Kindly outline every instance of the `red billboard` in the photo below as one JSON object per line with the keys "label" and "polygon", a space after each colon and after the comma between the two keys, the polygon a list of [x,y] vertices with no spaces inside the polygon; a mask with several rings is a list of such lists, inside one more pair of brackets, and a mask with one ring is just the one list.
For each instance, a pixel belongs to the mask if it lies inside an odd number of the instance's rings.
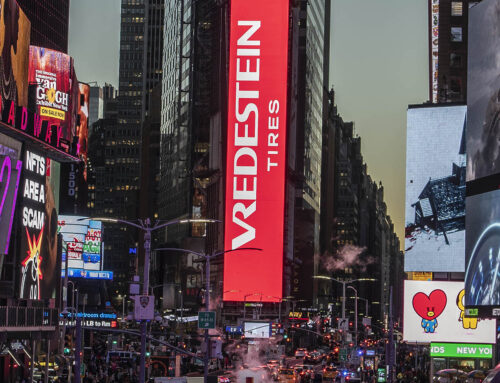
{"label": "red billboard", "polygon": [[224,267],[224,301],[250,301],[277,302],[282,296],[284,211],[286,154],[286,129],[288,34],[289,0],[232,0],[231,8],[229,80],[226,179],[225,250],[234,250],[241,248],[258,248],[262,251],[250,250],[233,251],[225,254]]}
{"label": "red billboard", "polygon": [[[71,100],[74,92],[73,86],[78,87],[78,84],[73,85],[72,76],[74,72],[72,69],[72,58],[64,53],[41,47],[34,46],[30,46],[29,84],[36,84],[36,92],[35,96],[36,108],[35,112],[39,115],[42,121],[48,121],[49,126],[57,125],[58,137],[71,144],[75,135],[74,127],[72,104]],[[78,94],[78,88],[75,93]]]}

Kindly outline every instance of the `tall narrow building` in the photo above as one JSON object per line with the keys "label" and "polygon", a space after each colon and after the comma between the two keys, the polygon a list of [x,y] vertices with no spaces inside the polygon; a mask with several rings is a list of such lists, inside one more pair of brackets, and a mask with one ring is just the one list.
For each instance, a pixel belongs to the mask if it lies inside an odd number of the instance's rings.
{"label": "tall narrow building", "polygon": [[286,231],[287,257],[291,262],[287,272],[291,274],[291,286],[285,288],[292,297],[313,303],[316,298],[316,281],[313,277],[318,271],[320,243],[321,180],[323,127],[326,120],[326,108],[328,97],[329,42],[330,24],[330,1],[319,0],[305,1],[301,0],[295,2],[291,9],[292,14],[291,39],[290,97],[288,159],[288,180],[287,195],[288,227]]}
{"label": "tall narrow building", "polygon": [[[143,123],[148,115],[154,87],[162,81],[162,64],[164,0],[146,0],[142,1],[122,0],[121,9],[119,84],[116,127],[105,136],[106,142],[103,161],[105,165],[104,183],[109,186],[104,192],[103,199],[108,202],[104,208],[104,216],[132,220],[137,219],[139,214],[138,206],[141,174],[140,164]],[[137,248],[142,234],[124,225],[107,225],[104,236],[106,259],[113,260],[114,282],[113,292],[118,293],[125,293],[131,272],[130,248]]]}

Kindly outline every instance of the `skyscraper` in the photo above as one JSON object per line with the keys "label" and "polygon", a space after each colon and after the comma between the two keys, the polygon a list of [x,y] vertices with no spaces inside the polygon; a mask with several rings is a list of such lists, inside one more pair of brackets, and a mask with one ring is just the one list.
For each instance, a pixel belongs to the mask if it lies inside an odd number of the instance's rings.
{"label": "skyscraper", "polygon": [[68,33],[70,0],[19,0],[18,3],[26,14],[31,23],[31,45],[35,45],[60,51],[66,53],[68,52]]}
{"label": "skyscraper", "polygon": [[[106,184],[101,198],[106,202],[103,212],[105,216],[131,220],[138,218],[138,205],[141,171],[140,163],[143,122],[149,113],[153,88],[161,81],[162,74],[163,22],[164,0],[122,0],[121,11],[119,80],[116,127],[106,130],[104,138],[106,142],[103,157],[105,167],[104,180],[96,179],[96,184]],[[113,259],[113,266],[115,291],[124,292],[131,272],[130,265],[129,249],[138,246],[139,234],[127,226],[109,225],[104,232],[105,249],[108,259]]]}
{"label": "skyscraper", "polygon": [[[312,277],[317,273],[320,247],[321,172],[323,127],[326,120],[326,108],[328,97],[329,40],[330,22],[330,1],[314,0],[310,1],[297,1],[291,9],[292,14],[291,41],[290,106],[288,156],[289,177],[287,190],[288,198],[288,228],[287,232],[288,250],[287,258],[294,259],[292,269],[287,271],[297,277],[291,278],[293,283],[289,288],[290,295],[313,302],[315,294],[316,282]],[[300,266],[301,272],[296,272]]]}

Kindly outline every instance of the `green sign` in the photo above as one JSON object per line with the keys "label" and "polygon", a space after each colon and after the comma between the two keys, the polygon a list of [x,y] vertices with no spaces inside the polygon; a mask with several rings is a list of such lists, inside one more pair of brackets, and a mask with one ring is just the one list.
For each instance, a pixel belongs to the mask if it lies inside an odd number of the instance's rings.
{"label": "green sign", "polygon": [[377,382],[380,383],[385,383],[386,381],[386,372],[385,368],[378,368],[377,373]]}
{"label": "green sign", "polygon": [[216,313],[213,311],[207,311],[203,312],[198,312],[198,328],[201,329],[215,329],[215,323]]}
{"label": "green sign", "polygon": [[339,359],[342,361],[346,361],[348,360],[349,350],[346,348],[341,348],[339,351]]}
{"label": "green sign", "polygon": [[488,344],[468,344],[446,343],[431,343],[430,354],[431,357],[447,357],[470,358],[477,358],[492,359],[492,345]]}

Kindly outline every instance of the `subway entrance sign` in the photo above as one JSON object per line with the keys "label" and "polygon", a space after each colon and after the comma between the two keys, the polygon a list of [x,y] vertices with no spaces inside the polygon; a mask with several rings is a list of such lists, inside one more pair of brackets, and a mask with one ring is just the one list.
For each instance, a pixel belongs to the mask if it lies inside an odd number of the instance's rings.
{"label": "subway entrance sign", "polygon": [[443,357],[466,358],[477,358],[492,359],[492,344],[468,344],[446,343],[431,343],[430,354],[431,357]]}
{"label": "subway entrance sign", "polygon": [[215,320],[216,316],[214,311],[207,311],[203,312],[198,312],[198,328],[201,329],[215,329]]}

